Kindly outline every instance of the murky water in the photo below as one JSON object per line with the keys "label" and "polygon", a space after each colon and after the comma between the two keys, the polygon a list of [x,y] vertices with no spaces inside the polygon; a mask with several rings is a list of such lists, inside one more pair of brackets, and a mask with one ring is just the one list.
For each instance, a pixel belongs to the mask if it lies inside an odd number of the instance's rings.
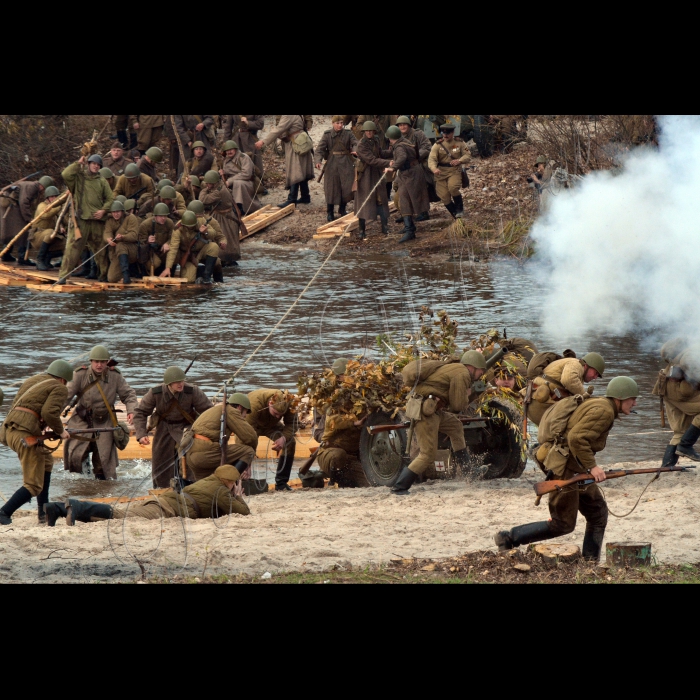
{"label": "murky water", "polygon": [[[661,456],[669,434],[660,430],[658,400],[650,394],[660,363],[657,355],[642,351],[635,337],[552,338],[543,335],[538,324],[540,303],[547,291],[546,282],[532,265],[502,260],[483,265],[451,263],[431,265],[402,256],[359,257],[341,249],[283,325],[238,375],[236,389],[246,391],[261,387],[295,388],[297,373],[327,365],[337,356],[378,355],[374,340],[379,333],[406,333],[417,328],[417,312],[422,304],[445,309],[460,322],[460,341],[465,345],[468,338],[494,326],[533,340],[541,350],[572,348],[580,355],[589,350],[601,351],[608,364],[606,379],[624,373],[637,379],[643,392],[636,416],[625,417],[612,431],[602,462],[651,459]],[[211,395],[243,363],[291,305],[324,259],[316,250],[294,250],[258,243],[245,244],[240,269],[226,274],[226,284],[215,288],[64,295],[46,295],[3,323],[0,353],[0,385],[5,391],[5,410],[17,388],[10,385],[43,370],[55,358],[77,358],[98,343],[107,345],[139,397],[161,381],[164,368],[172,363],[185,367],[195,353],[201,354],[188,376]],[[150,485],[150,462],[123,462],[119,482],[100,482],[61,471],[60,462],[54,472],[52,495],[105,496],[144,493]],[[0,488],[8,497],[21,483],[21,472],[13,451],[0,446]],[[23,289],[0,287],[0,316],[31,295]]]}

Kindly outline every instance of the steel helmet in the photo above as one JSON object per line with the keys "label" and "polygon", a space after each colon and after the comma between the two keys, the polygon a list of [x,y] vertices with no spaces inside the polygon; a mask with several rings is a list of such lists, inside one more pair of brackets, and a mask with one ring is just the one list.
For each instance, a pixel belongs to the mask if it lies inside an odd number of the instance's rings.
{"label": "steel helmet", "polygon": [[135,179],[139,177],[141,173],[138,166],[134,163],[129,163],[124,170],[124,174],[127,179]]}
{"label": "steel helmet", "polygon": [[164,186],[160,191],[160,195],[162,199],[172,200],[176,199],[177,195],[175,189],[171,186]]}
{"label": "steel helmet", "polygon": [[186,376],[183,370],[176,366],[171,366],[166,369],[164,376],[164,384],[168,385],[172,383],[181,382],[186,380]]}
{"label": "steel helmet", "polygon": [[605,368],[605,362],[602,356],[595,352],[590,352],[582,358],[583,362],[597,371],[602,378]]}
{"label": "steel helmet", "polygon": [[152,147],[147,150],[145,155],[154,163],[158,163],[162,162],[163,158],[163,154],[160,148]]}
{"label": "steel helmet", "polygon": [[160,190],[165,187],[168,186],[174,187],[174,183],[171,180],[167,179],[163,179],[159,181],[157,186],[158,190]]}
{"label": "steel helmet", "polygon": [[153,210],[153,216],[170,216],[170,211],[169,207],[165,204],[161,202],[161,203],[156,204]]}
{"label": "steel helmet", "polygon": [[108,179],[115,177],[114,173],[109,168],[105,167],[101,168],[103,169],[100,169],[99,173],[103,178]]}
{"label": "steel helmet", "polygon": [[234,149],[238,150],[239,146],[236,141],[230,140],[229,140],[224,143],[223,148],[224,151],[232,150]]}
{"label": "steel helmet", "polygon": [[472,366],[477,369],[481,369],[485,370],[487,369],[485,360],[483,354],[478,352],[474,350],[471,350],[464,353],[460,361],[464,365],[468,365]]}
{"label": "steel helmet", "polygon": [[535,164],[546,164],[547,162],[546,156],[540,155],[536,158]]}
{"label": "steel helmet", "polygon": [[118,195],[115,197],[115,201],[118,201],[122,203],[122,204],[126,202],[127,200],[126,196],[122,195]]}
{"label": "steel helmet", "polygon": [[88,163],[98,163],[102,168],[103,164],[103,161],[101,156],[97,154],[92,154],[94,155],[89,156],[87,160]]}
{"label": "steel helmet", "polygon": [[227,403],[230,405],[239,405],[248,410],[251,410],[251,404],[249,399],[247,395],[243,393],[235,393],[229,397],[228,396]]}
{"label": "steel helmet", "polygon": [[190,179],[192,186],[197,187],[201,187],[201,183],[199,177],[195,175],[190,175]]}
{"label": "steel helmet", "polygon": [[207,147],[206,144],[201,141],[195,141],[192,146],[192,150],[196,149],[197,148],[204,148],[206,151]]}
{"label": "steel helmet", "polygon": [[49,176],[42,176],[38,181],[45,189],[55,184],[53,179]]}
{"label": "steel helmet", "polygon": [[89,356],[89,360],[102,361],[108,361],[110,358],[110,354],[107,348],[101,345],[93,346]]}
{"label": "steel helmet", "polygon": [[122,212],[126,209],[125,208],[123,203],[115,200],[112,204],[111,207],[110,211],[113,212]]}
{"label": "steel helmet", "polygon": [[367,120],[369,121],[365,121],[362,127],[362,131],[377,131],[377,128],[374,122]]}
{"label": "steel helmet", "polygon": [[45,198],[47,198],[53,196],[58,196],[59,194],[59,189],[54,186],[50,186],[46,188],[45,193]]}
{"label": "steel helmet", "polygon": [[181,220],[182,225],[189,228],[194,227],[197,223],[197,215],[193,212],[188,210],[183,213]]}
{"label": "steel helmet", "polygon": [[193,212],[197,215],[204,215],[204,204],[199,200],[193,200],[187,207],[188,211]]}
{"label": "steel helmet", "polygon": [[217,171],[211,170],[205,174],[204,178],[204,182],[208,184],[216,184],[220,182],[220,175]]}
{"label": "steel helmet", "polygon": [[407,116],[403,115],[396,120],[396,125],[403,124],[407,124],[410,126],[411,122],[409,118]]}
{"label": "steel helmet", "polygon": [[133,199],[129,199],[124,202],[124,207],[125,211],[130,211],[136,208],[136,201]]}
{"label": "steel helmet", "polygon": [[638,386],[635,380],[629,377],[622,376],[620,377],[616,377],[611,380],[607,387],[605,396],[611,398],[615,398],[620,400],[624,400],[630,398],[635,398],[639,396]]}
{"label": "steel helmet", "polygon": [[348,360],[344,358],[340,358],[335,360],[332,366],[332,370],[334,374],[339,375],[344,374],[347,368]]}
{"label": "steel helmet", "polygon": [[397,126],[390,126],[385,134],[386,138],[391,139],[397,139],[401,137],[401,132]]}
{"label": "steel helmet", "polygon": [[54,360],[49,366],[46,372],[52,376],[61,378],[68,382],[70,382],[73,378],[73,367],[67,362],[63,360]]}

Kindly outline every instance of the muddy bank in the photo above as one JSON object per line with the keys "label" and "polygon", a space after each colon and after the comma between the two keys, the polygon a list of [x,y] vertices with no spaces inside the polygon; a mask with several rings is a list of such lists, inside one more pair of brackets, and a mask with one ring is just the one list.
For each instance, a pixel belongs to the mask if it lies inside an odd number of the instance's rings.
{"label": "muddy bank", "polygon": [[[520,479],[512,481],[434,483],[414,487],[410,497],[400,498],[391,495],[388,489],[351,489],[264,495],[249,499],[252,515],[200,521],[167,520],[145,521],[137,518],[67,527],[63,521],[55,528],[38,527],[35,514],[20,512],[11,526],[0,528],[0,582],[126,582],[142,577],[139,559],[147,576],[261,575],[267,572],[318,572],[387,564],[392,558],[429,559],[458,556],[475,551],[496,551],[492,535],[499,529],[547,517],[546,504],[535,508],[532,483],[540,478],[529,468]],[[692,472],[666,475],[649,487],[637,509],[626,519],[610,518],[605,541],[651,541],[656,561],[674,564],[700,562],[700,533],[697,528],[700,482]],[[604,488],[612,511],[623,515],[633,506],[649,478],[638,476],[615,480]],[[561,540],[581,543],[585,526],[580,518],[576,531]],[[613,466],[630,468],[630,463]]]}

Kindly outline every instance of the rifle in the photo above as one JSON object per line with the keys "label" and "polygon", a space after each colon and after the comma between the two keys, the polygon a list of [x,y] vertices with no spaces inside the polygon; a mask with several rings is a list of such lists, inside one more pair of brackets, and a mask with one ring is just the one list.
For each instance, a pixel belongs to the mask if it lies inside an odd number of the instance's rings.
{"label": "rifle", "polygon": [[[44,442],[47,441],[62,440],[61,435],[54,433],[56,432],[49,431],[37,437],[33,436],[29,436],[21,440],[22,444],[26,447],[43,446]],[[97,429],[93,428],[87,429],[70,429],[66,431],[72,436],[74,435],[113,432],[122,428],[117,427],[113,427],[111,428],[101,428]],[[88,440],[93,441],[94,439]]]}
{"label": "rifle", "polygon": [[220,467],[227,464],[227,450],[226,427],[227,396],[227,385],[225,382],[223,390],[223,401],[220,425],[220,437],[221,459]]}
{"label": "rifle", "polygon": [[197,353],[189,364],[184,373],[186,376],[189,371],[198,357],[198,353]]}
{"label": "rifle", "polygon": [[[387,424],[368,426],[367,430],[370,435],[374,435],[381,432],[388,432],[394,430],[403,430],[411,427],[411,420],[397,424]],[[490,422],[489,418],[481,416],[477,416],[473,417],[457,417],[463,425],[468,425],[477,422]]]}
{"label": "rifle", "polygon": [[247,237],[249,234],[245,222],[243,221],[243,217],[239,209],[237,204],[234,199],[233,203],[233,207],[235,210],[237,215],[241,233],[243,234],[242,237],[239,233],[239,239]]}
{"label": "rifle", "polygon": [[321,443],[318,448],[316,448],[312,455],[300,468],[298,472],[299,476],[305,476],[308,472],[318,456],[320,450],[324,445],[326,443]]}
{"label": "rifle", "polygon": [[[15,182],[23,182],[28,180],[34,177],[42,175],[44,171],[38,171],[22,178]],[[4,193],[7,189],[11,188],[15,183],[11,183],[11,184],[5,187],[0,190],[0,193]]]}
{"label": "rifle", "polygon": [[66,201],[61,210],[54,229],[50,237],[52,241],[56,236],[58,232],[59,228],[67,209],[70,205],[70,198],[67,198]]}
{"label": "rifle", "polygon": [[171,122],[173,130],[178,146],[180,154],[180,158],[183,164],[183,177],[189,177],[189,167],[188,167],[181,139],[175,123],[174,115],[170,115]]}
{"label": "rifle", "polygon": [[[539,497],[555,491],[561,491],[565,487],[578,483],[585,485],[595,483],[595,480],[590,473],[584,473],[567,480],[552,480],[535,483],[534,486],[535,493]],[[618,470],[610,470],[605,472],[606,479],[613,479],[637,474],[654,473],[659,474],[663,472],[685,472],[696,467],[694,466],[686,467],[668,467],[644,469]]]}
{"label": "rifle", "polygon": [[326,162],[324,164],[317,182],[320,183],[321,183],[322,180],[325,173],[326,167],[328,163],[328,160],[326,160]]}
{"label": "rifle", "polygon": [[665,416],[665,409],[663,396],[660,396],[660,411],[661,423],[661,427],[664,428],[666,427]]}
{"label": "rifle", "polygon": [[[137,204],[138,202],[139,195],[141,195],[147,188],[148,187],[143,187],[133,194],[129,199],[133,199]],[[155,192],[154,194],[154,199],[155,197]]]}

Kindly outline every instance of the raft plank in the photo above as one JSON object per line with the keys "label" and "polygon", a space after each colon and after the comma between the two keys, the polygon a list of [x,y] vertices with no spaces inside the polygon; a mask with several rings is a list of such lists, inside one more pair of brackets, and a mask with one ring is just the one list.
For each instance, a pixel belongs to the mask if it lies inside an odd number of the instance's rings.
{"label": "raft plank", "polygon": [[152,277],[148,275],[147,277],[143,277],[141,281],[144,283],[149,283],[166,286],[169,285],[175,285],[188,284],[187,279],[178,277],[176,278],[163,278],[156,276]]}
{"label": "raft plank", "polygon": [[16,277],[0,275],[0,285],[9,286],[27,286],[28,280]]}
{"label": "raft plank", "polygon": [[342,236],[350,237],[350,233],[341,233],[343,232],[336,233],[327,233],[317,234],[313,235],[313,239],[330,239]]}
{"label": "raft plank", "polygon": [[[332,222],[329,222],[317,228],[317,234],[312,238],[332,238],[342,234],[349,235],[349,231],[354,231],[359,225],[359,220],[352,212],[343,217],[339,218]],[[396,213],[396,207],[392,201],[389,205],[389,214]]]}
{"label": "raft plank", "polygon": [[282,209],[272,206],[269,210],[265,211],[263,216],[257,220],[254,218],[263,211],[262,209],[255,213],[243,218],[243,220],[246,225],[249,234],[241,237],[240,240],[244,240],[279,220],[293,213],[297,207],[293,204],[291,204]]}
{"label": "raft plank", "polygon": [[85,287],[67,284],[65,285],[32,284],[31,284],[26,284],[26,288],[34,291],[54,293],[65,293],[82,292],[86,291]]}

